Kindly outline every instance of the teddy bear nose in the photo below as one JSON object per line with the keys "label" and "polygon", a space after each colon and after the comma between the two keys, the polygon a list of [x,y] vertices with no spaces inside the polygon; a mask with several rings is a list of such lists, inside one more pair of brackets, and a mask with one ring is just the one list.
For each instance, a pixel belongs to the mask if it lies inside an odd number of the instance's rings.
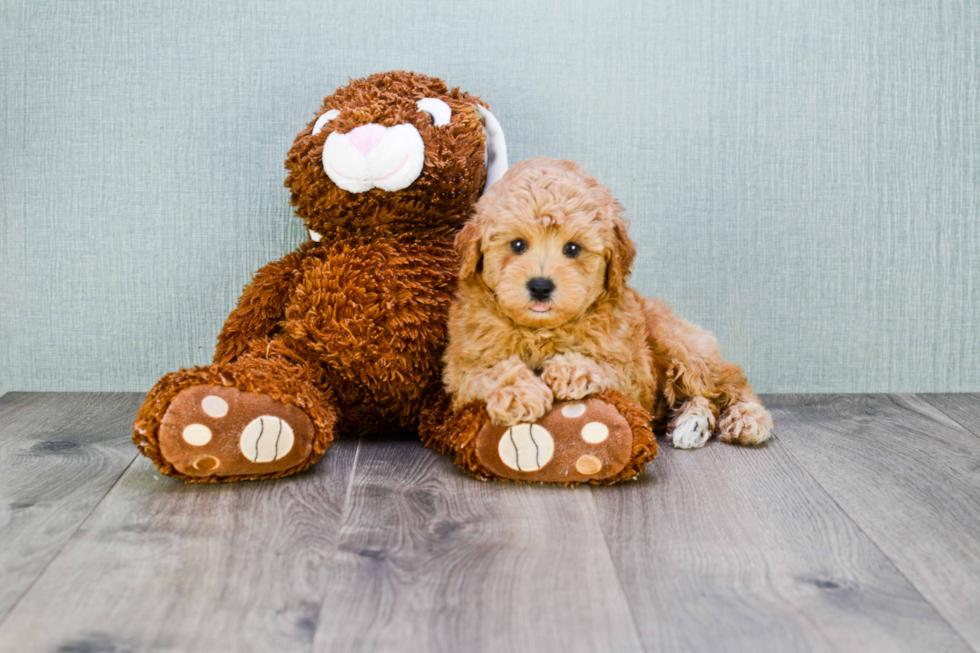
{"label": "teddy bear nose", "polygon": [[529,292],[533,299],[541,301],[548,299],[555,289],[555,283],[550,279],[542,277],[531,278],[527,283],[527,287]]}
{"label": "teddy bear nose", "polygon": [[347,134],[350,143],[360,151],[363,155],[367,155],[384,137],[386,129],[382,126],[374,123],[370,123],[356,128]]}

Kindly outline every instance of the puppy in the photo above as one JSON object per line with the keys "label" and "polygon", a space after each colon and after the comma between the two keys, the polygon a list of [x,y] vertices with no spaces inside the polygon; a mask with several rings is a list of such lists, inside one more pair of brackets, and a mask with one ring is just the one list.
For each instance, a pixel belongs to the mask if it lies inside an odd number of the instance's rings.
{"label": "puppy", "polygon": [[773,424],[739,367],[723,360],[714,336],[676,317],[661,300],[645,300],[626,284],[635,254],[621,206],[606,188],[574,163],[538,157],[517,164],[477,202],[475,214],[455,239],[461,262],[458,294],[450,310],[444,381],[456,407],[483,400],[493,422],[506,426],[539,420],[556,401],[575,400],[609,389],[619,391],[650,412],[657,423],[666,422],[673,447],[700,448],[716,430],[722,441],[756,445],[768,439]]}

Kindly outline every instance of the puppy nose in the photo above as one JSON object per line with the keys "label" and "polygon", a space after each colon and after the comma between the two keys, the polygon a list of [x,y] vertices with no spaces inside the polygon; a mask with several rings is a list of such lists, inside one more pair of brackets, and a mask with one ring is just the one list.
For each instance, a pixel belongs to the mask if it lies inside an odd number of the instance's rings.
{"label": "puppy nose", "polygon": [[542,277],[531,278],[527,283],[527,287],[529,292],[533,299],[540,301],[548,299],[554,290],[555,286],[554,282],[550,279]]}
{"label": "puppy nose", "polygon": [[365,157],[382,139],[386,131],[385,127],[374,123],[370,123],[356,128],[347,134],[350,143],[356,147]]}

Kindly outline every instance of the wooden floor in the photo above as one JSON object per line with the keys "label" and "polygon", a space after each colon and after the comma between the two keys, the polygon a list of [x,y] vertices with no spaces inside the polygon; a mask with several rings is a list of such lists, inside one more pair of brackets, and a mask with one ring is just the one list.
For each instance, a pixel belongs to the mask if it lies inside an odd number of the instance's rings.
{"label": "wooden floor", "polygon": [[10,394],[0,398],[0,651],[497,651],[980,651],[980,395],[823,395],[766,397],[776,419],[776,440],[757,450],[712,443],[699,452],[663,450],[640,480],[608,488],[568,488],[477,482],[409,436],[340,441],[311,472],[278,481],[197,487],[161,477],[130,443],[130,424],[142,397],[136,394]]}

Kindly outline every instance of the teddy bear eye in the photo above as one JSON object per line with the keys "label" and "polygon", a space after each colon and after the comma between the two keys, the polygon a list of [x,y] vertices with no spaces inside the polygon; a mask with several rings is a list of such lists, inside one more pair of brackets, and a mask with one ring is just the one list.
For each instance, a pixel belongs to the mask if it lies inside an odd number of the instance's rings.
{"label": "teddy bear eye", "polygon": [[510,243],[510,247],[514,253],[519,255],[523,253],[527,250],[527,243],[522,239],[516,239]]}
{"label": "teddy bear eye", "polygon": [[423,98],[416,103],[419,110],[429,114],[432,125],[438,127],[449,123],[452,113],[451,109],[444,101],[434,98]]}
{"label": "teddy bear eye", "polygon": [[316,121],[313,128],[312,135],[317,135],[329,121],[337,117],[340,113],[340,111],[336,109],[331,109],[320,116]]}
{"label": "teddy bear eye", "polygon": [[563,251],[564,255],[569,258],[576,258],[580,254],[582,249],[580,245],[572,242],[564,244]]}

